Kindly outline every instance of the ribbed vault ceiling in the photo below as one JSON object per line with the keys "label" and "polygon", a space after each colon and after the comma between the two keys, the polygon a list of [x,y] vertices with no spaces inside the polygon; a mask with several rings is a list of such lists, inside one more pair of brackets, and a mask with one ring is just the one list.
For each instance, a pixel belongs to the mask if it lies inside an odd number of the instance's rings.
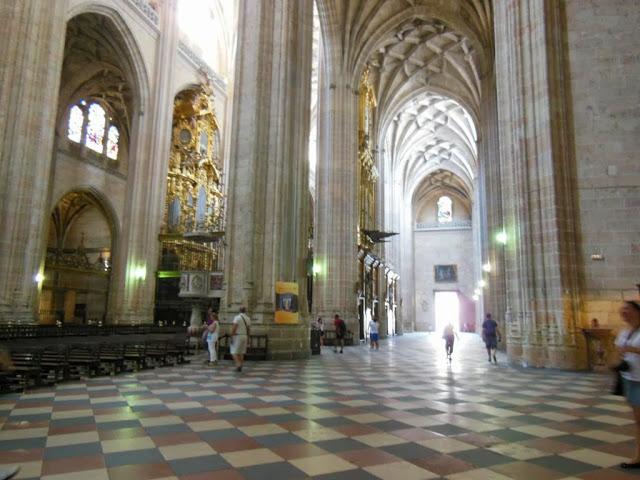
{"label": "ribbed vault ceiling", "polygon": [[392,162],[391,169],[404,180],[404,191],[412,191],[420,180],[433,171],[445,169],[456,174],[470,189],[477,170],[477,162],[476,131],[472,117],[457,101],[445,96],[426,92],[419,95],[399,106],[386,130],[385,151]]}
{"label": "ribbed vault ceiling", "polygon": [[317,0],[327,57],[353,75],[353,85],[367,65],[377,100],[376,122],[377,126],[377,145],[383,149],[384,171],[394,176],[394,184],[402,183],[404,192],[410,195],[429,174],[440,170],[452,172],[470,189],[477,172],[476,130],[473,119],[478,117],[481,100],[481,80],[490,67],[492,55],[492,0]]}

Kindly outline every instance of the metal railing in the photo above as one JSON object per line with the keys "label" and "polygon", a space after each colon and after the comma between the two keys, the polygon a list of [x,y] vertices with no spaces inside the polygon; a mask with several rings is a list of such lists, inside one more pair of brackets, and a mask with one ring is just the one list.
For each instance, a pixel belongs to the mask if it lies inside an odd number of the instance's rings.
{"label": "metal railing", "polygon": [[472,229],[472,220],[460,220],[444,223],[434,222],[430,222],[416,223],[415,230],[421,231],[442,230],[455,230]]}

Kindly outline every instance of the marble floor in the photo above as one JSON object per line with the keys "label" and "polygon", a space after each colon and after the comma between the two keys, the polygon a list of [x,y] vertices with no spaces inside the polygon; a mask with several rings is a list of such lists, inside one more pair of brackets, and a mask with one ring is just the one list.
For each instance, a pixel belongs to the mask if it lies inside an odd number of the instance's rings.
{"label": "marble floor", "polygon": [[22,464],[20,478],[41,478],[50,480],[243,479],[369,479],[534,480],[549,479],[618,480],[638,478],[616,467],[633,452],[633,427],[629,409],[621,399],[608,394],[607,378],[593,374],[511,369],[500,356],[498,365],[488,364],[478,336],[466,334],[457,342],[451,365],[446,361],[443,342],[437,335],[415,334],[381,342],[381,351],[371,351],[366,347],[348,347],[342,356],[325,347],[322,356],[299,362],[266,362],[250,364],[238,375],[226,361],[216,368],[202,367],[200,357],[190,365],[59,385],[55,388],[0,397],[0,464]]}

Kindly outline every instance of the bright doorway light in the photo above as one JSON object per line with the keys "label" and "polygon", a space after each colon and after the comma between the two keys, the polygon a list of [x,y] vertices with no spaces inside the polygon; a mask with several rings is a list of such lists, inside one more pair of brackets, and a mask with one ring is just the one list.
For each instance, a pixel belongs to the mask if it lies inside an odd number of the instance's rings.
{"label": "bright doorway light", "polygon": [[459,328],[460,312],[458,293],[450,291],[446,292],[435,292],[435,319],[436,333],[441,333],[448,324],[451,323],[456,331]]}

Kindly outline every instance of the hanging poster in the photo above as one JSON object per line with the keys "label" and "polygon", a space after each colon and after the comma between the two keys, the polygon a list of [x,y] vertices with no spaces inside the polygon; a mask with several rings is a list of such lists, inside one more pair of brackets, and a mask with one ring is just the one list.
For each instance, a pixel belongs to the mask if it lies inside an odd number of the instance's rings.
{"label": "hanging poster", "polygon": [[275,323],[280,324],[297,324],[299,319],[298,308],[298,284],[293,282],[276,282],[276,300]]}

